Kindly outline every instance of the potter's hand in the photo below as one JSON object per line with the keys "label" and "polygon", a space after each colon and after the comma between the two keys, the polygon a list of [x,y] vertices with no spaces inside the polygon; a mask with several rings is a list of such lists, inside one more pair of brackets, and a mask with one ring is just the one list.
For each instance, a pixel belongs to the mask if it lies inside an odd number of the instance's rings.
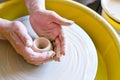
{"label": "potter's hand", "polygon": [[10,42],[17,52],[18,53],[24,57],[24,58],[27,62],[32,64],[39,65],[49,60],[49,58],[51,58],[54,54],[54,52],[52,51],[40,53],[33,51],[32,47],[31,49],[32,45],[32,40],[30,36],[29,36],[25,27],[22,23],[17,21],[13,21],[13,22],[1,19],[0,20],[0,33],[2,36],[2,37],[6,38]]}
{"label": "potter's hand", "polygon": [[47,0],[25,0],[26,5],[28,10],[30,14],[30,22],[33,28],[39,36],[43,36],[51,40],[54,44],[54,50],[56,53],[56,58],[59,62],[60,58],[61,53],[63,55],[65,54],[64,49],[64,38],[62,34],[61,24],[62,25],[70,25],[72,22],[73,24],[73,22],[64,18],[63,18],[56,13],[57,12],[46,10],[45,5],[45,1]]}
{"label": "potter's hand", "polygon": [[30,14],[30,21],[33,28],[39,36],[42,36],[47,38],[53,42],[54,46],[54,50],[56,54],[56,60],[58,60],[59,62],[60,58],[60,54],[65,55],[64,48],[64,37],[63,37],[61,25],[69,25],[73,22],[69,20],[68,20],[64,18],[63,18],[56,13],[57,12],[47,10],[43,10],[41,11],[37,11]]}

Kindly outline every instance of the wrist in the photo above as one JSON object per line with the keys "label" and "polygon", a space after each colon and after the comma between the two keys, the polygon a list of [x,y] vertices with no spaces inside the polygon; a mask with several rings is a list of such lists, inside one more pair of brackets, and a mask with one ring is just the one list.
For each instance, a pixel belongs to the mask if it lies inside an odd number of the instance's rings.
{"label": "wrist", "polygon": [[31,15],[35,13],[42,13],[47,9],[43,9],[42,7],[42,9],[35,7],[37,8],[33,8],[29,10],[29,14]]}
{"label": "wrist", "polygon": [[45,5],[45,0],[25,0],[26,5],[28,10],[30,14],[37,12],[38,12],[46,10]]}

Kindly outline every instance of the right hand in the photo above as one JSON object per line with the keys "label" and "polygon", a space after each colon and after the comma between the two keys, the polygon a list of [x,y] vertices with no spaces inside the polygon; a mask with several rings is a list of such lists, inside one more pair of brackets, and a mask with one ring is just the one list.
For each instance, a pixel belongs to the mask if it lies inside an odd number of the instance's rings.
{"label": "right hand", "polygon": [[[44,63],[48,61],[49,61],[50,58],[54,56],[55,53],[52,51],[45,52],[41,53],[35,52],[32,48],[33,42],[31,37],[29,36],[25,27],[21,22],[17,21],[13,21],[13,22],[5,20],[4,23],[7,23],[7,25],[1,28],[0,34],[2,34],[2,36],[8,40],[12,45],[15,49],[17,53],[19,53],[22,57],[23,55],[23,57],[27,62],[35,65],[39,65]],[[9,22],[9,26],[8,24]]]}
{"label": "right hand", "polygon": [[51,41],[52,43],[53,41],[53,44],[54,50],[56,54],[54,58],[56,61],[60,61],[60,57],[63,55],[65,55],[65,46],[64,48],[65,44],[64,37],[62,31],[62,27],[60,26],[65,25],[67,26],[72,24],[73,22],[73,21],[66,19],[57,14],[56,12],[48,10],[37,10],[39,11],[34,11],[32,12],[31,10],[30,18],[30,22],[32,26],[32,27],[39,36],[45,37]]}

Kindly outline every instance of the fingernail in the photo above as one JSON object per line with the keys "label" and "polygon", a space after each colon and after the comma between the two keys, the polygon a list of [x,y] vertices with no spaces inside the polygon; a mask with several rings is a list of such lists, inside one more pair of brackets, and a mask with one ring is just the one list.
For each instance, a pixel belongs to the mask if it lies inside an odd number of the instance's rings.
{"label": "fingernail", "polygon": [[55,57],[54,60],[60,62],[60,58],[59,57]]}
{"label": "fingernail", "polygon": [[60,62],[60,58],[58,56],[57,61]]}
{"label": "fingernail", "polygon": [[75,21],[69,20],[69,23],[73,24],[74,22]]}
{"label": "fingernail", "polygon": [[27,40],[26,44],[29,48],[30,47],[33,45],[32,41],[28,40]]}
{"label": "fingernail", "polygon": [[71,20],[68,20],[68,21],[63,24],[67,26],[74,24],[73,23],[75,22]]}
{"label": "fingernail", "polygon": [[63,51],[61,52],[64,57],[65,55],[65,51]]}
{"label": "fingernail", "polygon": [[52,51],[50,51],[49,54],[49,56],[53,57],[55,53]]}

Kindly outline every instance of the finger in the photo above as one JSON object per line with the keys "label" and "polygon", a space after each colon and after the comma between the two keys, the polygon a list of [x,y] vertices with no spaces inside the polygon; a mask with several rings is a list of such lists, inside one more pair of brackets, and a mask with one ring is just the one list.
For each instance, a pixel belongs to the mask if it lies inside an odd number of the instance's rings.
{"label": "finger", "polygon": [[48,59],[54,56],[55,54],[55,52],[53,51],[48,51],[40,53],[38,52],[34,52],[31,48],[27,48],[26,53],[24,56],[25,58],[30,60],[34,62],[39,62],[40,60],[40,62]]}
{"label": "finger", "polygon": [[73,24],[73,21],[66,19],[60,16],[56,13],[55,12],[52,14],[52,18],[53,22],[56,22],[57,24],[64,25],[68,26],[69,25]]}
{"label": "finger", "polygon": [[24,32],[20,31],[16,31],[16,33],[22,41],[23,42],[25,46],[31,47],[33,43],[32,39],[26,31]]}
{"label": "finger", "polygon": [[44,63],[42,62],[34,62],[27,60],[26,61],[27,63],[32,64],[38,66],[38,65],[42,65]]}
{"label": "finger", "polygon": [[25,47],[27,48],[21,48],[24,49],[24,53],[20,54],[22,57],[23,55],[23,57],[26,61],[28,63],[36,65],[40,65],[49,61],[51,57],[53,57],[55,53],[53,51],[45,52],[41,53],[35,52],[29,47]]}
{"label": "finger", "polygon": [[60,34],[59,37],[60,43],[60,45],[61,49],[60,47],[61,51],[60,49],[62,55],[65,55],[65,49],[64,44],[65,46],[64,38],[62,34]]}
{"label": "finger", "polygon": [[39,61],[39,64],[42,64],[43,60],[39,55],[41,53],[33,52],[34,51],[30,48],[26,48],[25,52],[22,54],[21,54],[26,61],[27,63],[34,64],[34,65],[38,64]]}
{"label": "finger", "polygon": [[62,28],[60,27],[62,26],[54,22],[53,21],[50,25],[49,23],[50,28],[48,29],[49,33],[45,33],[50,35],[47,37],[49,37],[51,41],[55,40],[55,39],[58,35],[60,32]]}
{"label": "finger", "polygon": [[17,21],[13,21],[12,24],[14,27],[14,28],[16,35],[20,38],[18,39],[22,39],[21,40],[25,46],[28,45],[26,46],[31,46],[32,42],[32,40],[28,34],[27,35],[27,30],[24,25],[25,24],[20,23],[22,22]]}
{"label": "finger", "polygon": [[55,41],[55,46],[56,44],[55,48],[56,56],[55,55],[55,60],[60,61],[61,54],[60,53],[60,42],[58,36]]}
{"label": "finger", "polygon": [[[40,55],[37,56],[39,57],[35,58],[35,56],[32,60],[26,61],[35,65],[40,65],[45,63],[49,61],[50,61],[50,60],[54,55],[55,53],[53,51],[49,51],[46,55],[46,52],[42,53],[38,53],[36,54],[42,54],[42,56]],[[41,59],[40,60],[40,58],[41,58]]]}
{"label": "finger", "polygon": [[44,59],[42,60],[47,60],[52,58],[55,54],[55,52],[51,50],[51,51],[41,53],[41,55],[40,56]]}
{"label": "finger", "polygon": [[46,63],[50,61],[50,59],[45,59],[47,60],[39,61],[27,61],[28,63],[33,64],[38,66],[39,65],[45,64]]}
{"label": "finger", "polygon": [[22,54],[23,49],[22,49],[24,46],[23,42],[21,40],[16,34],[15,32],[12,32],[8,35],[10,35],[9,39],[8,39],[12,45],[15,49],[17,53]]}
{"label": "finger", "polygon": [[14,46],[15,44],[18,45],[23,45],[23,43],[16,33],[15,32],[11,32],[10,35],[12,39],[15,43]]}

